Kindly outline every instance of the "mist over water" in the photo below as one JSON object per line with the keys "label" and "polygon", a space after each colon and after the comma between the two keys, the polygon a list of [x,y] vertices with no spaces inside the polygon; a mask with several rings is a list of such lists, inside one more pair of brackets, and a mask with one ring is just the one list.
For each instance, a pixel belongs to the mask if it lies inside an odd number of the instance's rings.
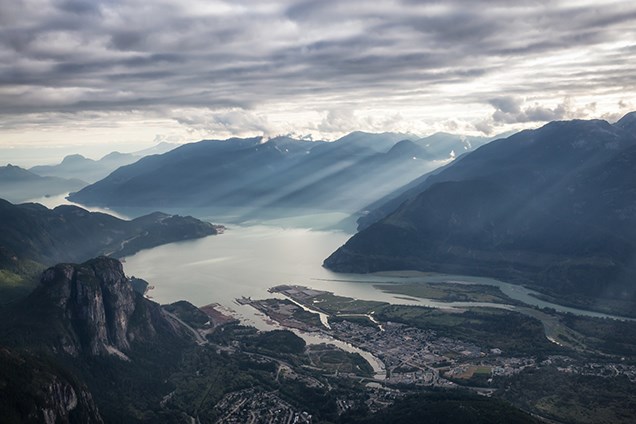
{"label": "mist over water", "polygon": [[50,209],[53,209],[58,206],[63,205],[71,205],[80,207],[91,212],[98,212],[111,215],[121,219],[127,220],[131,219],[131,216],[112,210],[113,209],[82,205],[72,202],[67,199],[68,193],[58,195],[41,197],[28,200],[29,203],[38,203],[43,205]]}

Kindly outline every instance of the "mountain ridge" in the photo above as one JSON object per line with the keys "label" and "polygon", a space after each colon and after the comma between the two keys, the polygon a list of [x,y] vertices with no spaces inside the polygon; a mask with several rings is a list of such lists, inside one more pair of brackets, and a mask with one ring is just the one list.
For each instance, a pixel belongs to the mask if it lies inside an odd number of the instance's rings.
{"label": "mountain ridge", "polygon": [[[88,158],[80,154],[70,154],[64,157],[60,163],[53,165],[37,165],[29,168],[29,172],[45,177],[55,177],[69,179],[79,179],[88,183],[93,183],[105,177],[118,168],[135,162],[144,157],[152,155],[165,153],[179,146],[178,145],[164,142],[150,148],[130,153],[123,153],[116,151],[111,152],[96,160]],[[66,192],[75,191],[80,188],[77,188]]]}
{"label": "mountain ridge", "polygon": [[169,242],[218,234],[218,227],[191,217],[173,216],[161,213],[155,213],[129,221],[123,220],[107,214],[88,211],[74,205],[61,205],[51,210],[40,204],[30,203],[15,205],[0,198],[0,247],[6,250],[6,256],[15,256],[19,259],[31,260],[50,265],[59,262],[79,262],[101,254],[120,255],[129,255],[143,248],[152,247]]}
{"label": "mountain ridge", "polygon": [[20,167],[9,164],[6,166],[0,166],[0,198],[5,198],[15,202],[21,202],[36,198],[54,195],[65,194],[69,192],[78,190],[89,184],[85,181],[75,178],[70,179],[52,176],[42,176]]}
{"label": "mountain ridge", "polygon": [[625,312],[636,300],[636,287],[629,282],[636,274],[634,234],[636,194],[630,182],[636,180],[636,136],[621,126],[600,120],[552,122],[536,130],[527,130],[504,139],[494,141],[464,156],[439,172],[426,178],[416,189],[418,193],[406,200],[393,212],[360,232],[324,261],[325,267],[340,272],[368,272],[403,269],[488,276],[525,284],[555,296],[570,295],[584,303],[600,297],[625,302]]}
{"label": "mountain ridge", "polygon": [[288,137],[216,140],[206,140],[185,145],[163,155],[144,158],[134,164],[122,167],[106,178],[71,195],[70,199],[81,204],[107,206],[111,208],[156,207],[170,206],[180,208],[242,208],[247,211],[237,220],[257,219],[268,215],[268,211],[293,214],[297,211],[323,211],[351,213],[378,198],[453,158],[452,154],[455,144],[467,147],[460,137],[444,136],[442,144],[433,146],[433,140],[415,138],[407,143],[404,134],[394,133],[371,134],[356,131],[333,142],[295,140]]}

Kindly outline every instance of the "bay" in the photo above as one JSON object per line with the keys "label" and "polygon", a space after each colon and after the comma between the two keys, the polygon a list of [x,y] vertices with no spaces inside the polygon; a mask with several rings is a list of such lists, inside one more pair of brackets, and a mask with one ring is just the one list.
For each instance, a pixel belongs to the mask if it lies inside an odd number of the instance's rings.
{"label": "bay", "polygon": [[224,234],[196,240],[169,244],[140,252],[126,259],[124,266],[127,274],[146,279],[155,287],[150,294],[158,303],[169,303],[184,299],[200,307],[215,301],[233,310],[250,324],[262,327],[263,317],[249,306],[236,304],[235,299],[245,296],[257,299],[282,296],[267,292],[270,287],[283,284],[300,285],[358,299],[371,300],[407,305],[416,305],[447,309],[473,307],[486,307],[514,309],[512,305],[478,302],[440,302],[429,299],[409,298],[385,292],[374,286],[378,284],[425,282],[456,282],[497,286],[508,296],[532,306],[587,316],[621,319],[625,318],[555,304],[534,297],[535,292],[525,287],[489,278],[414,272],[404,272],[365,274],[338,274],[321,267],[323,260],[346,241],[351,235],[341,231],[317,231],[309,229],[263,225],[241,226],[229,226]]}

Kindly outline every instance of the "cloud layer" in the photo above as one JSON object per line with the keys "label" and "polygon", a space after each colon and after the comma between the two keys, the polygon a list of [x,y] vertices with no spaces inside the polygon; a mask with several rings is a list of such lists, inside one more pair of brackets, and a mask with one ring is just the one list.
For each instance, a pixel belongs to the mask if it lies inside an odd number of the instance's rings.
{"label": "cloud layer", "polygon": [[166,128],[189,130],[193,136],[221,133],[312,132],[328,136],[356,129],[355,125],[377,129],[427,132],[450,125],[460,129],[486,131],[505,126],[565,118],[619,114],[636,95],[636,3],[629,1],[492,1],[344,0],[245,0],[223,1],[193,0],[179,2],[163,0],[0,0],[0,130],[20,128],[27,132],[43,121],[60,127],[79,120],[90,129],[90,113],[124,115],[133,120],[164,120]]}

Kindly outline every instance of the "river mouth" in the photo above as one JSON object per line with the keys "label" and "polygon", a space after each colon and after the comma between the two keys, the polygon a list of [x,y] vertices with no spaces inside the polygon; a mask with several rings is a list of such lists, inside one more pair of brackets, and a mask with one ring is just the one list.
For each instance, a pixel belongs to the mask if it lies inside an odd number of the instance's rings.
{"label": "river mouth", "polygon": [[251,307],[236,305],[235,300],[244,296],[259,299],[272,297],[269,288],[283,284],[301,285],[347,297],[405,305],[416,305],[447,309],[473,307],[516,308],[511,305],[483,302],[445,302],[388,293],[375,286],[381,284],[455,282],[496,286],[507,296],[532,307],[547,308],[583,316],[619,319],[626,318],[563,306],[536,298],[532,290],[490,278],[410,272],[368,274],[338,274],[321,267],[322,260],[347,241],[351,234],[340,231],[318,231],[305,228],[289,228],[261,225],[245,226],[230,225],[224,234],[200,239],[169,244],[142,251],[125,259],[124,268],[128,275],[146,279],[156,288],[149,293],[158,303],[170,303],[180,300],[186,300],[200,307],[215,301],[235,311],[240,318],[258,327],[262,320]]}
{"label": "river mouth", "polygon": [[[318,231],[310,229],[260,225],[247,226],[229,225],[223,235],[165,245],[142,251],[125,259],[124,267],[127,274],[147,279],[156,288],[149,293],[157,302],[164,304],[184,299],[200,307],[215,301],[230,310],[242,323],[253,326],[262,331],[283,328],[249,305],[240,304],[235,300],[246,296],[255,299],[286,298],[279,293],[271,293],[270,288],[283,284],[299,285],[336,294],[345,297],[403,305],[414,305],[460,311],[470,307],[487,307],[514,310],[527,314],[535,307],[549,307],[558,311],[575,313],[579,315],[622,319],[604,314],[564,307],[540,300],[529,289],[488,278],[413,272],[366,274],[337,274],[321,266],[323,259],[347,241],[351,235],[341,231]],[[378,284],[400,284],[417,282],[476,284],[495,286],[505,295],[530,306],[519,307],[502,303],[480,302],[445,302],[390,293],[378,288]],[[386,369],[382,361],[371,353],[330,336],[291,329],[309,344],[331,343],[346,351],[360,354],[373,367],[376,381],[386,378]],[[550,327],[543,319],[547,337],[551,338]]]}

